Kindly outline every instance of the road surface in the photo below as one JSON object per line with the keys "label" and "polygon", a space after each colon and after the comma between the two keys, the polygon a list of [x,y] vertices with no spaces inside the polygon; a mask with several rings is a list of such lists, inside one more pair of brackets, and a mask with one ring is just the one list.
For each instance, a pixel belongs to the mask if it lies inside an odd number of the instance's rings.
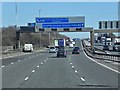
{"label": "road surface", "polygon": [[118,86],[118,73],[113,71],[98,64],[94,62],[89,58],[86,56],[81,45],[81,44],[80,40],[79,42],[76,42],[76,46],[79,46],[81,49],[80,54],[75,55],[71,54],[72,49],[67,47],[67,54],[68,52],[67,58],[58,58],[56,57],[56,53],[48,53],[48,50],[47,50],[43,52],[38,52],[26,55],[14,57],[6,59],[3,59],[2,72],[2,84],[3,88],[18,88],[18,89],[19,90],[19,88],[89,88],[117,88]]}

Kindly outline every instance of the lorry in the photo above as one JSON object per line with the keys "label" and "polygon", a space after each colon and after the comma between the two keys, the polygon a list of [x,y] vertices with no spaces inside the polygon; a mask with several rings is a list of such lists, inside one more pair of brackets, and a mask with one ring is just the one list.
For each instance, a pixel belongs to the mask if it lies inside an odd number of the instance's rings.
{"label": "lorry", "polygon": [[58,39],[55,39],[54,42],[54,46],[57,47],[58,47]]}
{"label": "lorry", "polygon": [[58,46],[61,47],[65,47],[66,46],[65,39],[58,39]]}
{"label": "lorry", "polygon": [[54,42],[54,46],[57,47],[62,47],[60,46],[65,47],[66,46],[66,42],[65,39],[55,39]]}

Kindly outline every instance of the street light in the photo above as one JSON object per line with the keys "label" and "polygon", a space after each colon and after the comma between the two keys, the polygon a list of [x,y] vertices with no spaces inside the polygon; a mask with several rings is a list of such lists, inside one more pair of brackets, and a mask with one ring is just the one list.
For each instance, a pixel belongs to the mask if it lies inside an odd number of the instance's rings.
{"label": "street light", "polygon": [[19,49],[20,49],[20,33],[18,32],[17,23],[17,18],[18,20],[17,15],[18,10],[17,6],[17,2],[15,0],[15,8],[16,20],[16,26],[15,24],[16,32],[16,48]]}
{"label": "street light", "polygon": [[[40,48],[41,46],[41,31],[40,33]],[[39,9],[39,19],[40,17],[41,9],[40,11]]]}

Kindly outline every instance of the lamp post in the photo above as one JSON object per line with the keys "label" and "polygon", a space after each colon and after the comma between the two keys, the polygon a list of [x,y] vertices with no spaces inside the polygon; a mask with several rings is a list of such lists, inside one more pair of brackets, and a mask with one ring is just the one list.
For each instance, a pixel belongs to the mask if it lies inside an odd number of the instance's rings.
{"label": "lamp post", "polygon": [[[40,33],[40,41],[39,44],[41,48],[41,31]],[[40,17],[41,9],[40,11],[39,9],[39,19]]]}
{"label": "lamp post", "polygon": [[20,49],[20,32],[18,32],[17,23],[17,18],[18,20],[17,15],[18,14],[17,11],[18,13],[17,2],[15,2],[15,8],[16,20],[16,28],[15,26],[16,30],[16,48],[19,49]]}

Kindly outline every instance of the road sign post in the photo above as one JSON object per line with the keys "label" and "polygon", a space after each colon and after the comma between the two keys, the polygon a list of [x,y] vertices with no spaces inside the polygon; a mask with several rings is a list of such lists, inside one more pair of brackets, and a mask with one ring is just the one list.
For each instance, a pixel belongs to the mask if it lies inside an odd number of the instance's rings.
{"label": "road sign post", "polygon": [[94,30],[92,31],[90,31],[90,35],[91,41],[90,39],[91,45],[91,49],[94,53]]}

